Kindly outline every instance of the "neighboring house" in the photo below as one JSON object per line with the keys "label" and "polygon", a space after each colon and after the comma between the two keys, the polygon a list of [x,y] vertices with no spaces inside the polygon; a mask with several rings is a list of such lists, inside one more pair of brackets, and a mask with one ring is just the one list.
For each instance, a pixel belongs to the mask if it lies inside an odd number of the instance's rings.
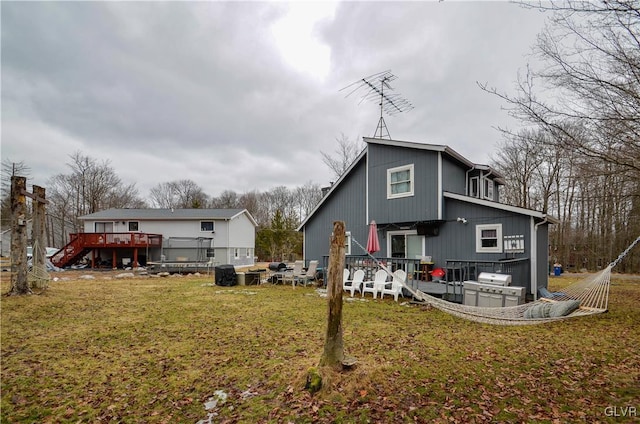
{"label": "neighboring house", "polygon": [[[254,265],[256,222],[246,209],[111,209],[79,217],[84,224],[84,233],[71,235],[71,242],[59,252],[74,251],[66,257],[89,257],[94,265],[102,264],[113,266],[120,266],[137,263],[143,265],[149,262],[182,262],[225,264],[240,266]],[[59,264],[68,260],[60,255],[55,255],[53,261],[55,265],[64,266],[71,263]]]}
{"label": "neighboring house", "polygon": [[[503,177],[490,167],[473,163],[446,146],[365,137],[366,147],[298,228],[304,235],[304,260],[327,258],[331,231],[335,220],[345,221],[347,234],[346,255],[362,255],[367,254],[354,241],[366,246],[369,224],[373,219],[377,224],[381,250],[373,255],[377,258],[386,258],[393,264],[404,267],[413,266],[410,272],[420,269],[420,259],[455,273],[456,269],[462,266],[479,271],[486,262],[503,269],[514,269],[513,285],[525,287],[530,295],[548,284],[548,225],[559,221],[543,213],[499,203]],[[477,278],[477,273],[471,272],[461,276],[454,276],[456,280]]]}

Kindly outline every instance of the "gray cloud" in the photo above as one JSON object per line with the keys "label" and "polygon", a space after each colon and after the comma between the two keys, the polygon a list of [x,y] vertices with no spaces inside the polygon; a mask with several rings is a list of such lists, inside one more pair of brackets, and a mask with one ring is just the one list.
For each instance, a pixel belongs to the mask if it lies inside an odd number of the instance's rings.
{"label": "gray cloud", "polygon": [[[378,119],[377,105],[338,91],[361,77],[391,68],[398,78],[393,87],[416,106],[408,113],[385,118],[393,139],[447,144],[472,161],[486,162],[500,136],[492,127],[509,122],[497,99],[479,90],[476,80],[507,89],[530,58],[525,57],[543,24],[543,14],[506,3],[395,2],[385,3],[347,2],[338,4],[333,14],[318,22],[312,33],[330,49],[330,68],[324,80],[293,68],[282,55],[271,28],[288,13],[289,3],[221,2],[4,2],[2,6],[2,156],[31,166],[34,182],[43,185],[55,174],[66,172],[70,154],[78,150],[92,157],[109,160],[126,184],[135,182],[143,197],[157,183],[186,178],[194,180],[211,196],[228,189],[237,191],[266,190],[278,185],[297,186],[311,181],[326,185],[333,175],[321,162],[319,151],[333,152],[336,138],[343,133],[351,139],[373,135]],[[302,34],[293,32],[288,41],[302,40]]]}

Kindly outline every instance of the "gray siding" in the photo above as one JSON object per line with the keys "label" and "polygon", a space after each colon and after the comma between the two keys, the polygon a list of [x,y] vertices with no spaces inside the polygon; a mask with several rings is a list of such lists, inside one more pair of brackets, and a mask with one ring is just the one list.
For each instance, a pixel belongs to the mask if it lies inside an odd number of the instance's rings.
{"label": "gray siding", "polygon": [[[416,221],[438,219],[438,152],[380,145],[369,144],[368,149],[369,173],[369,217],[379,223],[416,222]],[[393,168],[410,164],[414,164],[414,196],[395,199],[387,199],[387,170]]]}
{"label": "gray siding", "polygon": [[[445,266],[447,260],[463,260],[498,261],[504,259],[531,259],[532,255],[531,248],[531,217],[511,212],[463,202],[452,199],[445,199],[445,218],[447,222],[442,225],[438,237],[425,237],[425,254],[432,256],[436,266]],[[524,235],[524,253],[511,254],[503,253],[476,253],[476,226],[484,224],[502,224],[502,236],[517,235]],[[521,286],[530,288],[530,273],[528,269],[522,277],[523,281],[514,281],[513,285]],[[467,219],[467,224],[456,221],[458,217]]]}
{"label": "gray siding", "polygon": [[[323,256],[328,255],[330,238],[333,228],[333,221],[345,221],[346,229],[361,243],[366,243],[368,227],[366,219],[366,204],[365,193],[366,189],[365,162],[364,158],[353,168],[350,177],[346,179],[327,196],[329,196],[306,224],[304,228],[304,251],[305,261],[316,260],[322,261]],[[358,254],[363,253],[357,251],[355,244],[351,253]]]}
{"label": "gray siding", "polygon": [[442,182],[443,191],[465,195],[466,195],[466,180],[467,176],[464,168],[462,168],[459,162],[454,162],[443,154],[442,166],[443,184]]}

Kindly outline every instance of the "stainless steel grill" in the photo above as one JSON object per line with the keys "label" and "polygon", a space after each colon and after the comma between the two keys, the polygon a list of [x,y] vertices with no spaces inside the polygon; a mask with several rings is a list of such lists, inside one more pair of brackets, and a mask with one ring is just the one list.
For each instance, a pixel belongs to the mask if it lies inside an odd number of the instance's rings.
{"label": "stainless steel grill", "polygon": [[484,284],[488,284],[500,286],[510,286],[512,279],[511,275],[494,273],[483,272],[478,275],[478,283]]}
{"label": "stainless steel grill", "polygon": [[518,305],[524,303],[525,299],[525,287],[516,287],[502,286],[494,284],[488,284],[466,280],[463,284],[464,294],[463,304],[467,305],[485,307],[501,307]]}

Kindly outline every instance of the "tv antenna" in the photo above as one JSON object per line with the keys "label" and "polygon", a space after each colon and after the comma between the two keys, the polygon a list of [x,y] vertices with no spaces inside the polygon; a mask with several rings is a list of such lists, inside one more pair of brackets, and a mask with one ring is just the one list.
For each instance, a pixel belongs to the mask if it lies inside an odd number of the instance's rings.
{"label": "tv antenna", "polygon": [[358,91],[364,91],[359,103],[366,101],[379,100],[380,112],[380,116],[374,136],[374,138],[384,138],[391,139],[389,132],[383,117],[383,111],[392,116],[402,112],[409,111],[415,107],[405,98],[398,94],[390,94],[389,91],[394,91],[389,83],[397,79],[397,76],[392,73],[390,69],[379,73],[374,74],[356,81],[340,90],[341,91],[351,88],[353,89],[344,97],[348,97]]}

